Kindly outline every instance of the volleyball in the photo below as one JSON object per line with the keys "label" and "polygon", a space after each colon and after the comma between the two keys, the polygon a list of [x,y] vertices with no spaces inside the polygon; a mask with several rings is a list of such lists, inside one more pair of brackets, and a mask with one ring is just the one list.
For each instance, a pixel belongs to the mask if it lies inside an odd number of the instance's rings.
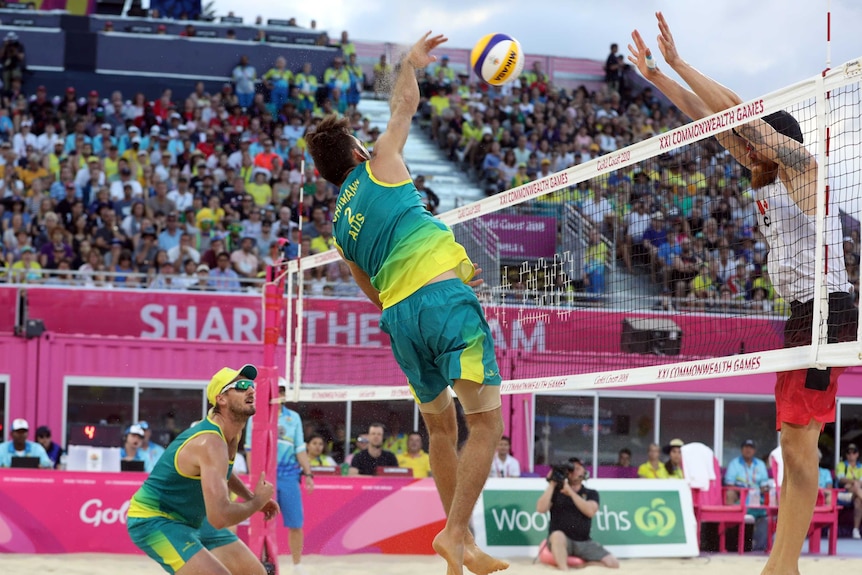
{"label": "volleyball", "polygon": [[489,84],[495,86],[501,86],[518,78],[524,66],[524,56],[520,44],[515,38],[503,33],[493,33],[485,36],[478,41],[472,50],[470,59],[473,72]]}

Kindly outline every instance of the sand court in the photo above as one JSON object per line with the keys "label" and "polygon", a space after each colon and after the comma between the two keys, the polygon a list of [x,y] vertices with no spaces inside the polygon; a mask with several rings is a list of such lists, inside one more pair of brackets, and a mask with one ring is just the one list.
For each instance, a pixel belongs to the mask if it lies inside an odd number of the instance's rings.
{"label": "sand court", "polygon": [[[159,575],[165,572],[145,556],[98,554],[34,555],[0,555],[0,572],[4,575],[25,575],[53,573],[68,575]],[[446,569],[444,561],[437,556],[402,556],[365,554],[333,557],[309,556],[302,561],[308,575],[437,575],[445,575]],[[697,573],[697,575],[758,575],[766,560],[766,556],[705,555],[694,559],[622,559],[619,572],[632,575]],[[852,573],[862,568],[862,557],[803,557],[800,563],[800,572],[804,575],[833,575],[837,573]],[[559,572],[549,566],[537,564],[525,559],[515,559],[506,574],[541,574],[550,575]],[[290,558],[282,557],[280,564],[282,574],[291,574]],[[599,567],[589,567],[587,573],[611,573],[616,572]]]}

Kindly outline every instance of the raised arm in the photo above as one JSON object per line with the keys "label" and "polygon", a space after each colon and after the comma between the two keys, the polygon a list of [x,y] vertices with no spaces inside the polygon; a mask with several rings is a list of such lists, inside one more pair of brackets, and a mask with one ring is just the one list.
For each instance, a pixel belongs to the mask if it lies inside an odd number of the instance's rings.
{"label": "raised arm", "polygon": [[372,171],[379,180],[388,183],[396,183],[411,179],[403,160],[402,153],[412,123],[412,119],[418,108],[420,96],[416,74],[416,69],[423,69],[437,58],[429,53],[435,48],[448,40],[442,35],[431,36],[429,31],[418,41],[402,59],[390,100],[391,116],[386,130],[375,143],[371,163]]}
{"label": "raised arm", "polygon": [[[753,163],[749,148],[762,158],[777,163],[785,169],[786,177],[781,177],[791,197],[804,212],[811,215],[815,209],[816,161],[801,143],[778,132],[768,123],[760,118],[736,129],[736,134],[727,131],[718,137],[719,141],[737,160],[750,169]],[[659,47],[665,60],[672,69],[677,72],[713,114],[740,104],[744,101],[735,92],[699,71],[679,56],[669,25],[661,12],[656,12],[660,32],[658,38]]]}
{"label": "raised arm", "polygon": [[[632,34],[634,45],[629,44],[629,49],[631,53],[628,58],[636,66],[646,79],[652,83],[684,113],[692,119],[699,119],[725,109],[736,104],[732,104],[716,109],[711,106],[698,94],[686,88],[667,75],[657,66],[649,68],[646,62],[646,58],[651,52],[636,29]],[[748,168],[752,167],[751,162],[747,154],[747,144],[746,140],[728,131],[715,135],[721,145],[731,153],[736,160]],[[663,56],[667,59],[669,53],[672,58],[678,58],[672,39],[668,32],[669,41],[663,40],[659,35],[659,44],[662,48]],[[707,78],[692,68],[699,75]],[[719,84],[715,83],[720,88],[725,88]],[[662,16],[659,21],[664,21]]]}

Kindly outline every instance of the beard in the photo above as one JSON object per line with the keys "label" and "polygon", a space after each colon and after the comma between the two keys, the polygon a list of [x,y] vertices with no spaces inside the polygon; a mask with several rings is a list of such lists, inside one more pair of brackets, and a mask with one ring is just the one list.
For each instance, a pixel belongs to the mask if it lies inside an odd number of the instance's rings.
{"label": "beard", "polygon": [[764,187],[775,182],[778,177],[778,164],[771,162],[767,162],[757,161],[751,167],[751,172],[752,176],[751,183],[752,188],[756,190]]}
{"label": "beard", "polygon": [[254,404],[243,403],[241,404],[231,404],[229,407],[229,411],[231,418],[237,421],[243,421],[254,415],[256,412],[256,408]]}

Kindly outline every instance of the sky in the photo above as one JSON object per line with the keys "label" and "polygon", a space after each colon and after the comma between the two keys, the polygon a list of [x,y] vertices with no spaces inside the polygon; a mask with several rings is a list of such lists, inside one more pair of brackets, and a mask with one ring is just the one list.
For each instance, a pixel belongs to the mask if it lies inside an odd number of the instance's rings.
{"label": "sky", "polygon": [[266,18],[296,18],[300,25],[307,27],[312,19],[334,39],[345,29],[354,40],[412,43],[429,29],[447,35],[453,48],[469,48],[486,33],[501,32],[517,37],[526,53],[605,60],[610,43],[617,42],[626,55],[631,31],[637,27],[658,56],[655,40],[657,29],[654,12],[661,9],[668,21],[682,58],[735,91],[746,101],[820,73],[826,67],[827,53],[826,30],[826,6],[831,4],[832,22],[831,62],[833,68],[862,55],[862,42],[853,26],[862,21],[862,3],[857,0],[541,0],[436,0],[421,3],[417,0],[322,0],[294,3],[288,8],[278,9],[272,0],[215,0],[218,15],[232,11],[251,23],[258,14]]}

